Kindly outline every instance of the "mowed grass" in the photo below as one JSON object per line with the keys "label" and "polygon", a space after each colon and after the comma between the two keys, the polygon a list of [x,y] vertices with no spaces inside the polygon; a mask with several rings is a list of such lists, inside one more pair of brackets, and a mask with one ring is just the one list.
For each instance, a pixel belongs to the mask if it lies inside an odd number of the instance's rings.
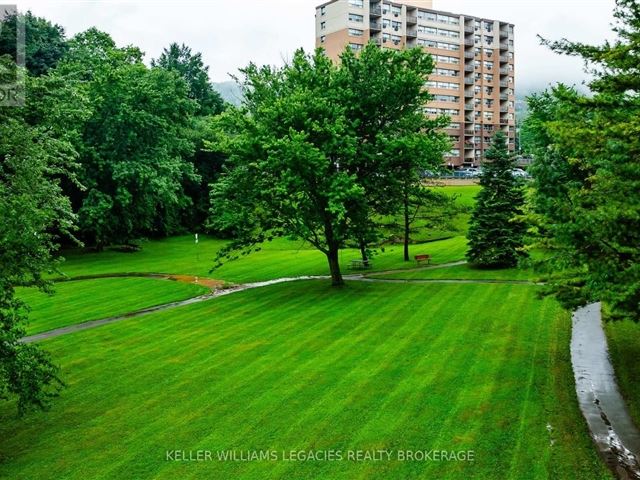
{"label": "mowed grass", "polygon": [[[192,236],[181,236],[145,242],[141,250],[132,254],[109,250],[99,253],[81,253],[77,251],[69,251],[62,253],[66,260],[59,269],[69,277],[110,273],[141,272],[184,274],[209,277],[238,283],[304,275],[329,275],[327,260],[323,254],[300,241],[277,239],[264,245],[262,250],[237,260],[225,262],[223,266],[209,273],[216,253],[226,242],[205,236],[200,236],[200,242],[196,245]],[[466,248],[466,240],[462,235],[449,239],[410,246],[411,255],[427,252],[433,255],[433,263],[445,263],[463,259]],[[394,245],[381,250],[373,259],[374,270],[382,270],[412,266],[416,264],[403,262],[402,245]],[[353,249],[341,250],[340,259],[343,273],[349,273],[350,260],[360,258],[360,252]]]}
{"label": "mowed grass", "polygon": [[[526,479],[531,478],[582,479],[611,478],[595,452],[576,404],[569,355],[570,318],[551,299],[537,300],[534,287],[519,285],[404,285],[349,282],[345,288],[333,289],[324,281],[307,281],[266,287],[57,338],[42,343],[61,366],[68,386],[49,412],[30,414],[22,420],[14,419],[15,404],[0,403],[0,478],[75,479],[173,479],[177,478],[254,479],[391,479],[438,478]],[[401,450],[474,450],[474,462],[436,461],[325,462],[317,461],[194,462],[166,461],[167,450],[220,450],[275,450],[280,459],[283,451],[377,449]]]}
{"label": "mowed grass", "polygon": [[210,289],[196,285],[166,280],[142,278],[105,278],[105,279],[59,282],[54,285],[54,294],[50,295],[33,288],[17,288],[17,296],[30,306],[30,311],[27,332],[31,334],[86,321],[114,316],[157,305],[185,299],[205,293]]}
{"label": "mowed grass", "polygon": [[408,280],[431,279],[451,279],[474,280],[500,280],[535,281],[539,279],[539,274],[537,274],[531,269],[521,268],[499,269],[484,269],[474,268],[467,264],[441,268],[429,268],[415,269],[390,273],[382,275],[375,275],[375,278],[406,279]]}
{"label": "mowed grass", "polygon": [[640,356],[640,324],[629,320],[623,321],[610,321],[605,324],[605,329],[607,336],[610,356],[616,375],[617,380],[635,423],[640,426],[640,364],[638,360]]}

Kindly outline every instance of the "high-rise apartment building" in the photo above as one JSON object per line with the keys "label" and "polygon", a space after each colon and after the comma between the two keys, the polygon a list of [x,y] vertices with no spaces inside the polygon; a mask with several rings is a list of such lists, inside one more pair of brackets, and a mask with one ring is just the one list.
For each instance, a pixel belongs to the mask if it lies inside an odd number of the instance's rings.
{"label": "high-rise apartment building", "polygon": [[347,45],[357,52],[370,41],[383,48],[400,49],[420,46],[432,54],[436,64],[426,86],[435,97],[425,109],[428,115],[448,114],[452,119],[447,131],[455,145],[445,160],[451,166],[479,164],[496,130],[501,129],[508,135],[510,149],[515,150],[514,43],[514,26],[506,22],[433,10],[431,0],[333,0],[316,7],[316,44],[326,50],[328,56],[336,60]]}

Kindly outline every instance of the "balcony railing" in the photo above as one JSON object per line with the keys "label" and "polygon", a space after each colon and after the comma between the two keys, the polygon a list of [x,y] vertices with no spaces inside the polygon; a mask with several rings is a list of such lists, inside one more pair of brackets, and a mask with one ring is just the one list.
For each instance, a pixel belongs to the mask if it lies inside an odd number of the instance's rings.
{"label": "balcony railing", "polygon": [[501,107],[500,109],[500,113],[508,113],[508,107]]}
{"label": "balcony railing", "polygon": [[464,96],[470,98],[474,97],[474,93],[473,89],[465,89],[464,94]]}
{"label": "balcony railing", "polygon": [[382,39],[379,37],[371,37],[370,42],[374,43],[375,45],[380,46],[382,43]]}
{"label": "balcony railing", "polygon": [[501,81],[500,83],[500,87],[503,88],[507,88],[509,85],[507,81]]}
{"label": "balcony railing", "polygon": [[499,58],[500,63],[508,63],[509,59],[508,56],[504,55],[501,55]]}
{"label": "balcony railing", "polygon": [[474,33],[475,30],[473,25],[468,25],[464,27],[464,32],[467,33]]}
{"label": "balcony railing", "polygon": [[466,104],[465,102],[465,107],[464,107],[466,111],[472,111],[474,110],[474,106],[473,102],[467,102]]}
{"label": "balcony railing", "polygon": [[501,101],[505,101],[508,100],[508,95],[505,93],[501,93],[500,95],[500,99]]}
{"label": "balcony railing", "polygon": [[500,125],[508,125],[510,121],[509,119],[505,118],[501,118],[500,121]]}
{"label": "balcony railing", "polygon": [[508,75],[510,72],[508,68],[507,67],[504,67],[500,68],[500,74],[503,75]]}
{"label": "balcony railing", "polygon": [[382,25],[378,22],[370,22],[370,29],[373,30],[379,31],[382,29]]}
{"label": "balcony railing", "polygon": [[381,7],[373,7],[371,8],[370,9],[370,15],[380,16],[382,15],[382,11]]}
{"label": "balcony railing", "polygon": [[415,29],[408,29],[406,32],[406,36],[409,37],[417,37],[417,30]]}
{"label": "balcony railing", "polygon": [[464,58],[469,59],[473,59],[475,57],[475,53],[472,51],[466,51],[464,54]]}
{"label": "balcony railing", "polygon": [[474,72],[474,65],[468,64],[469,65],[465,65],[464,70],[466,72]]}
{"label": "balcony railing", "polygon": [[508,43],[504,42],[502,42],[499,44],[499,48],[502,50],[507,50],[509,47]]}
{"label": "balcony railing", "polygon": [[474,46],[475,44],[475,40],[472,38],[465,38],[464,43],[465,46]]}
{"label": "balcony railing", "polygon": [[500,38],[508,38],[509,34],[508,30],[503,28],[501,28],[499,34]]}
{"label": "balcony railing", "polygon": [[473,77],[465,77],[464,82],[465,85],[472,85],[474,84],[474,80]]}
{"label": "balcony railing", "polygon": [[406,20],[407,24],[417,24],[417,16],[407,15]]}

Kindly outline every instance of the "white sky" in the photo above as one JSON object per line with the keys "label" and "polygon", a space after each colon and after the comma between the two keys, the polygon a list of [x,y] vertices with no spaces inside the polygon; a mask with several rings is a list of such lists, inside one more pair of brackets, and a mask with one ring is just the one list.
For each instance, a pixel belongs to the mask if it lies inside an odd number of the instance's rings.
{"label": "white sky", "polygon": [[[259,64],[279,64],[297,48],[313,49],[315,40],[314,23],[315,7],[321,0],[231,0],[187,1],[146,0],[130,1],[18,0],[19,9],[33,12],[65,27],[69,36],[93,26],[110,33],[119,45],[132,44],[140,47],[146,54],[146,61],[158,56],[162,49],[172,42],[187,43],[193,50],[202,52],[204,60],[210,67],[210,77],[217,82],[229,80],[229,74],[252,61]],[[539,44],[536,33],[552,39],[564,37],[574,40],[598,43],[611,36],[610,27],[615,0],[433,0],[436,9],[507,21],[515,24],[516,66],[516,86],[523,92],[543,88],[550,82],[580,83],[585,77],[580,60],[555,55]]]}

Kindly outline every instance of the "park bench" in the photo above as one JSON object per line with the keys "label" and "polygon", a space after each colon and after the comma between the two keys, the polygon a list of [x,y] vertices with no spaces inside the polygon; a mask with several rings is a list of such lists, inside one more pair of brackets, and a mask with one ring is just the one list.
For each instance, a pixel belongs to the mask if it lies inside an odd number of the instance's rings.
{"label": "park bench", "polygon": [[372,263],[370,260],[366,259],[367,260],[359,259],[352,259],[351,262],[350,268],[354,270],[364,270],[368,269],[372,267]]}
{"label": "park bench", "polygon": [[421,264],[419,263],[425,262],[428,264],[430,263],[431,257],[430,255],[424,254],[418,254],[420,255],[415,255],[414,258],[415,259],[417,264]]}

